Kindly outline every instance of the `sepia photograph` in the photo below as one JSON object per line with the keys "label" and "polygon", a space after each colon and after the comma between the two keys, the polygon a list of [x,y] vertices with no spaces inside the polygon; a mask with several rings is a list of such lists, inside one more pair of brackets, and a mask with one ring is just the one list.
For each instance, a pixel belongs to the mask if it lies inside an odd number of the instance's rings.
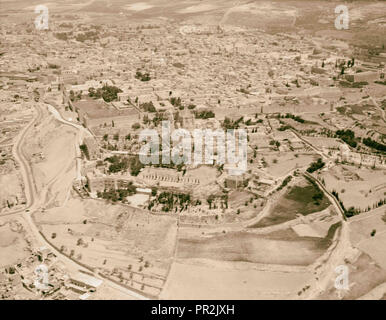
{"label": "sepia photograph", "polygon": [[140,306],[147,319],[230,316],[243,320],[237,301],[298,300],[386,300],[386,1],[373,0],[91,0],[0,0],[0,300],[124,300],[128,307]]}

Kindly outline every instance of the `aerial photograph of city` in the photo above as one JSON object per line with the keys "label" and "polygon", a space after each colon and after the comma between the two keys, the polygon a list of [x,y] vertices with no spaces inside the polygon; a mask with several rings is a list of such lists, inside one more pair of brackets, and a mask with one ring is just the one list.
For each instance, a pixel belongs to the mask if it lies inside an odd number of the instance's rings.
{"label": "aerial photograph of city", "polygon": [[[183,317],[190,311],[197,314],[232,314],[234,309],[226,300],[386,300],[386,0],[47,0],[0,0],[0,300],[131,300],[130,305],[146,300],[154,304],[147,314]],[[189,310],[170,301],[209,301]],[[225,300],[225,305],[209,305],[211,300]]]}

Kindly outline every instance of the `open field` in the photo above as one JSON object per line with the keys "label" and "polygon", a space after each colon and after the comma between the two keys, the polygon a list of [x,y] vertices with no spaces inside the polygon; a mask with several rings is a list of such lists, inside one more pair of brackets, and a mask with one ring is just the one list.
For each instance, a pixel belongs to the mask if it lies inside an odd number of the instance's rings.
{"label": "open field", "polygon": [[265,227],[285,222],[294,219],[300,215],[306,215],[326,209],[330,204],[329,200],[322,194],[322,198],[315,200],[314,197],[320,194],[320,191],[306,180],[302,180],[301,182],[292,187],[289,187],[286,193],[277,200],[275,205],[267,216],[260,220],[254,227]]}
{"label": "open field", "polygon": [[311,154],[306,154],[295,152],[270,152],[272,153],[262,155],[267,163],[267,168],[264,169],[269,175],[275,178],[280,178],[288,174],[294,170],[300,168],[307,166],[315,160],[315,155]]}
{"label": "open field", "polygon": [[[105,268],[111,270],[115,267],[127,269],[128,265],[132,265],[135,271],[148,260],[150,272],[162,274],[167,267],[173,251],[176,231],[175,218],[150,215],[141,210],[119,205],[112,206],[101,201],[95,200],[89,200],[83,201],[71,198],[64,207],[53,208],[42,213],[36,214],[35,219],[41,227],[44,234],[59,248],[63,246],[64,251],[70,253],[74,249],[74,257],[81,255],[81,261],[93,267]],[[138,262],[140,259],[144,263]],[[54,233],[56,237],[52,238]]]}
{"label": "open field", "polygon": [[22,220],[20,219],[0,218],[0,267],[2,267],[15,264],[19,261],[25,259],[29,254],[31,242],[32,243],[30,238],[27,234],[27,230]]}
{"label": "open field", "polygon": [[63,204],[68,195],[68,192],[72,185],[72,181],[76,176],[76,166],[75,162],[76,154],[76,144],[77,140],[76,131],[72,128],[62,124],[53,119],[52,116],[45,113],[48,116],[36,126],[34,127],[32,132],[27,138],[24,149],[25,156],[31,164],[37,191],[39,192],[47,189],[50,197],[50,205],[59,205]]}
{"label": "open field", "polygon": [[346,208],[352,207],[364,209],[368,207],[372,208],[374,204],[385,198],[386,186],[385,181],[386,173],[382,170],[372,169],[363,167],[359,168],[357,166],[341,165],[330,169],[330,170],[321,174],[321,177],[324,179],[326,187],[330,191],[335,190],[339,195],[340,200],[341,200]]}
{"label": "open field", "polygon": [[8,186],[5,188],[0,188],[0,213],[3,209],[17,204],[20,205],[22,201],[25,201],[23,192],[22,181],[20,177],[17,173],[12,173],[8,174],[0,175],[0,185]]}
{"label": "open field", "polygon": [[349,281],[350,289],[346,291],[335,289],[333,281],[331,281],[329,289],[317,298],[320,299],[340,299],[351,300],[359,298],[386,281],[386,271],[378,266],[370,256],[364,253],[359,253],[359,256],[353,261],[346,264],[349,269]]}
{"label": "open field", "polygon": [[[126,1],[122,0],[91,0],[87,1],[73,0],[70,1],[50,1],[45,4],[51,12],[57,14],[59,19],[68,19],[76,17],[95,23],[117,22],[116,15],[130,19],[130,21],[139,23],[148,20],[175,19],[189,23],[195,21],[199,23],[218,24],[241,27],[256,28],[269,32],[284,32],[300,30],[311,33],[331,36],[344,40],[364,44],[375,43],[382,44],[382,38],[378,35],[384,26],[381,21],[384,4],[380,2],[358,1],[346,4],[351,12],[350,22],[353,27],[343,33],[333,27],[336,16],[334,12],[335,7],[341,3],[337,1],[328,2],[319,0],[307,1],[292,0],[268,1],[242,1],[236,2],[229,0],[221,1],[213,0],[203,3],[198,0],[185,0],[174,3],[164,0],[149,0],[145,1],[133,0]],[[0,12],[8,19],[7,15],[17,16],[20,21],[30,21],[35,18],[34,7],[42,3],[37,0],[12,0],[12,5],[5,5],[11,0],[2,0],[3,5]],[[122,24],[128,23],[122,20]]]}
{"label": "open field", "polygon": [[180,261],[173,264],[166,286],[160,297],[166,299],[186,299],[190,300],[201,299],[293,299],[298,291],[307,284],[312,274],[304,270],[284,271],[272,271],[255,269],[252,264],[231,264],[220,262],[215,264],[211,263],[196,263]]}
{"label": "open field", "polygon": [[[353,245],[370,256],[380,266],[386,271],[386,251],[384,245],[386,242],[386,223],[385,219],[386,213],[385,209],[382,207],[357,216],[350,219],[350,237]],[[375,229],[375,235],[371,235]]]}
{"label": "open field", "polygon": [[329,247],[339,225],[335,224],[330,226],[329,230],[325,237],[309,237],[311,236],[300,237],[291,229],[275,231],[264,235],[256,234],[249,232],[229,232],[225,234],[198,236],[198,231],[196,236],[185,237],[181,233],[178,244],[177,253],[178,258],[183,259],[193,258],[202,259],[210,259],[222,261],[247,262],[269,264],[298,265],[306,266],[310,264],[318,258]]}

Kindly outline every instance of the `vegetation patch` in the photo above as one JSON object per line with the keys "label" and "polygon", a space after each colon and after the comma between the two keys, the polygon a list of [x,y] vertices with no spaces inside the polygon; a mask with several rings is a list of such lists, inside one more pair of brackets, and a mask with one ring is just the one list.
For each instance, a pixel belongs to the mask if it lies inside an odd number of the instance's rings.
{"label": "vegetation patch", "polygon": [[295,219],[298,214],[306,215],[326,209],[330,204],[329,200],[324,195],[317,185],[310,180],[306,180],[306,186],[297,186],[293,187],[283,196],[279,199],[277,205],[272,210],[269,216],[264,218],[252,227],[266,227],[286,222]]}

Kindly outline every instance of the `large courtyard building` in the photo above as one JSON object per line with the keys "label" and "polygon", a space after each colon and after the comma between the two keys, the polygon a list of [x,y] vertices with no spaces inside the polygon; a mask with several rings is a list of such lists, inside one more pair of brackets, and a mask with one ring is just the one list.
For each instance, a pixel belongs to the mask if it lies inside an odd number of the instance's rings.
{"label": "large courtyard building", "polygon": [[90,129],[90,128],[107,125],[118,126],[129,126],[138,121],[139,119],[139,113],[134,107],[126,108],[123,110],[119,110],[101,100],[89,100],[85,101],[78,101],[73,104],[76,112],[78,113],[80,122],[86,127]]}

